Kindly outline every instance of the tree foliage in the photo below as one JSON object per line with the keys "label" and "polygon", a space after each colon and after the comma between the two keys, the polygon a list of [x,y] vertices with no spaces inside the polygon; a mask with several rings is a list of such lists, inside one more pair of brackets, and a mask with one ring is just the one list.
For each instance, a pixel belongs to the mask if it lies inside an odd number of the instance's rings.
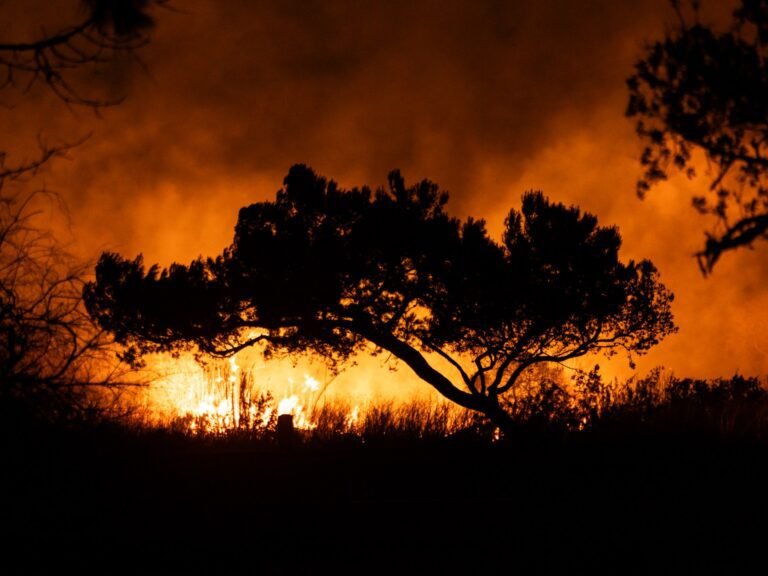
{"label": "tree foliage", "polygon": [[[13,163],[6,151],[0,149],[0,418],[5,426],[23,413],[50,418],[82,414],[103,408],[104,390],[116,392],[127,384],[122,378],[126,369],[115,363],[113,341],[105,331],[95,324],[83,306],[83,288],[91,265],[68,253],[50,230],[38,225],[40,213],[55,209],[58,196],[44,190],[29,189],[30,184],[41,169],[54,159],[64,155],[78,143],[48,146],[41,139],[39,156],[35,159]],[[120,53],[129,54],[146,42],[153,22],[150,13],[153,5],[165,3],[161,0],[83,0],[84,15],[80,22],[30,41],[0,43],[0,90],[20,88],[25,92],[37,83],[46,85],[58,100],[66,104],[97,108],[116,102],[93,97],[84,86],[76,86],[71,79],[86,68],[108,62]]]}
{"label": "tree foliage", "polygon": [[96,280],[86,286],[85,299],[90,314],[126,348],[125,358],[137,363],[144,353],[194,348],[211,355],[231,355],[246,347],[261,344],[267,354],[313,352],[339,363],[368,344],[392,354],[447,398],[505,424],[501,400],[527,368],[545,362],[563,362],[593,352],[612,354],[621,349],[641,355],[674,329],[670,307],[672,298],[649,261],[622,263],[619,259],[620,236],[615,228],[598,226],[596,217],[548,200],[539,191],[524,194],[521,210],[510,210],[501,244],[489,238],[483,220],[458,221],[444,212],[448,196],[428,180],[408,187],[398,172],[390,173],[388,186],[374,192],[367,188],[342,189],[301,165],[292,167],[274,201],[255,203],[240,210],[233,243],[218,257],[146,270],[141,257],[126,259],[115,253],[103,253],[96,268]]}
{"label": "tree foliage", "polygon": [[630,94],[627,115],[636,120],[637,132],[646,144],[641,159],[645,171],[636,188],[641,197],[656,183],[666,179],[673,171],[681,171],[690,177],[695,177],[695,151],[702,152],[711,168],[708,194],[693,198],[694,205],[701,213],[713,215],[718,225],[707,234],[705,247],[698,255],[702,272],[709,273],[724,251],[753,244],[754,240],[768,238],[768,91],[768,0],[742,0],[728,31],[720,32],[699,22],[697,3],[693,3],[693,14],[688,14],[678,2],[673,2],[680,22],[664,39],[649,46],[628,81]]}
{"label": "tree foliage", "polygon": [[[120,379],[126,369],[115,363],[112,339],[91,320],[83,305],[82,292],[88,270],[87,264],[68,254],[51,233],[35,225],[35,218],[41,212],[34,207],[39,199],[46,206],[52,199],[50,195],[42,192],[35,192],[22,196],[0,196],[0,407],[3,418],[20,416],[19,411],[49,418],[68,417],[105,406],[106,397],[91,392],[108,390],[116,391],[127,383]],[[5,178],[0,173],[0,185]]]}

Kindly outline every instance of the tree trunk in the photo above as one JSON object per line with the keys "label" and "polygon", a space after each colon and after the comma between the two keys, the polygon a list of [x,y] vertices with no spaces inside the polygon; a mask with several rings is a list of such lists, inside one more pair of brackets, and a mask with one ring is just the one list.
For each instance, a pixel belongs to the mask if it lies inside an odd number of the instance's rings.
{"label": "tree trunk", "polygon": [[374,344],[390,352],[410,367],[417,376],[437,390],[442,396],[464,408],[478,412],[486,416],[504,432],[509,432],[514,427],[515,423],[508,413],[501,407],[496,396],[489,396],[467,392],[458,388],[445,376],[433,368],[420,352],[405,342],[400,340],[390,333],[381,333],[371,326],[357,327],[356,331],[362,336]]}

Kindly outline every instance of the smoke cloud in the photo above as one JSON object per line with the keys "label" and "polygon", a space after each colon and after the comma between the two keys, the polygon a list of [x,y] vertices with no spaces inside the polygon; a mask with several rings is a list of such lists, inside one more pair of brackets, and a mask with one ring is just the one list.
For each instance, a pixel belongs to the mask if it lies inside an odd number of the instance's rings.
{"label": "smoke cloud", "polygon": [[[691,209],[690,199],[706,182],[672,179],[641,201],[634,194],[641,145],[624,113],[628,94],[624,82],[646,43],[660,37],[676,17],[665,0],[614,2],[609,0],[479,1],[316,1],[188,0],[173,10],[159,10],[153,42],[140,52],[142,66],[126,59],[89,74],[88,85],[128,96],[126,101],[96,117],[87,110],[68,111],[38,87],[27,95],[8,95],[15,107],[0,112],[6,136],[5,149],[18,157],[32,154],[38,134],[52,142],[91,137],[44,173],[44,185],[61,193],[70,208],[72,247],[87,257],[107,248],[162,264],[215,254],[229,243],[239,207],[273,197],[290,165],[301,161],[345,186],[384,184],[388,170],[400,168],[408,181],[430,178],[452,194],[448,209],[458,216],[483,217],[497,236],[507,213],[526,189],[540,189],[553,199],[581,206],[622,231],[624,258],[651,258],[676,296],[674,310],[681,330],[640,361],[640,371],[663,364],[682,376],[728,376],[736,372],[760,375],[768,373],[768,338],[764,329],[768,307],[766,247],[727,255],[710,278],[703,279],[692,256],[701,245],[707,223]],[[5,36],[32,33],[36,10],[18,11],[21,1],[0,6],[26,25],[0,27]],[[726,3],[707,2],[702,18],[724,21],[730,10]],[[613,373],[627,375],[626,363],[611,363]]]}

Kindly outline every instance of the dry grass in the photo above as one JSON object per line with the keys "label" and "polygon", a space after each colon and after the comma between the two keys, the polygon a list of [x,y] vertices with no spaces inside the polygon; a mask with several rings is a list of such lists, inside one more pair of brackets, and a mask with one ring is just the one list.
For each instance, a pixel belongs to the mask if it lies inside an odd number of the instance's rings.
{"label": "dry grass", "polygon": [[[536,382],[528,382],[506,405],[521,429],[531,432],[586,433],[611,435],[628,433],[700,435],[706,437],[768,439],[768,391],[758,379],[738,376],[728,379],[702,380],[678,378],[658,368],[644,377],[621,382],[604,383],[597,372],[580,375],[565,383],[555,372]],[[454,437],[476,438],[490,441],[496,437],[494,426],[481,416],[445,401],[421,399],[406,402],[384,401],[354,404],[348,399],[327,398],[306,409],[297,421],[298,435],[305,442],[348,440],[365,443],[380,440],[431,440]],[[254,393],[240,397],[240,420],[234,421],[231,414],[210,412],[180,414],[161,422],[151,415],[148,407],[137,404],[121,413],[120,421],[131,429],[145,431],[154,430],[183,437],[212,439],[224,438],[271,442],[275,438],[278,402],[268,393]],[[243,383],[242,389],[254,390],[254,383]]]}

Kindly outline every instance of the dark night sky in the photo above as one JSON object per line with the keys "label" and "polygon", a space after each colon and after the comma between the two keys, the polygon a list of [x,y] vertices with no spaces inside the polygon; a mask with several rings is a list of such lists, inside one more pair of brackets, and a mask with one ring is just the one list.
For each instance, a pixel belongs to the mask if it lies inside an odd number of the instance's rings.
{"label": "dark night sky", "polygon": [[[452,193],[449,208],[455,215],[485,217],[497,236],[506,213],[527,189],[540,188],[549,196],[596,213],[603,224],[618,224],[624,238],[623,257],[653,259],[676,296],[675,311],[680,330],[640,362],[641,372],[662,363],[681,375],[768,374],[768,337],[764,329],[768,307],[766,247],[727,256],[708,280],[701,277],[692,254],[699,248],[707,223],[690,208],[690,196],[705,187],[705,181],[672,180],[641,201],[633,194],[641,145],[624,113],[628,93],[624,83],[645,43],[659,37],[675,17],[665,0],[427,1],[338,2],[320,1],[177,0],[178,11],[160,11],[153,42],[140,53],[146,68],[121,61],[86,80],[92,85],[115,94],[128,93],[127,102],[96,117],[87,110],[68,111],[39,89],[24,97],[5,95],[16,106],[1,111],[6,150],[17,157],[29,154],[39,133],[52,142],[93,133],[88,141],[45,172],[42,182],[65,197],[70,210],[73,248],[90,257],[107,248],[165,263],[216,253],[229,242],[239,206],[272,197],[291,163],[304,162],[344,185],[384,184],[388,170],[400,168],[408,180],[430,178]],[[42,22],[68,21],[73,1],[4,2],[0,34],[7,39],[35,33]],[[721,20],[728,12],[723,1],[705,0],[704,20]]]}

